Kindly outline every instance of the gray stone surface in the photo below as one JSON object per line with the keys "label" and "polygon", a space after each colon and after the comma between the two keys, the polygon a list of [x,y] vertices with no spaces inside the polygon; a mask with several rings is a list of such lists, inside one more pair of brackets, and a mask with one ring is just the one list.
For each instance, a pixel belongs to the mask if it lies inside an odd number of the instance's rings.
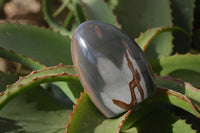
{"label": "gray stone surface", "polygon": [[75,31],[72,40],[72,56],[75,67],[84,88],[87,92],[91,99],[97,107],[105,116],[109,118],[114,117],[124,112],[129,109],[133,108],[134,106],[153,94],[155,89],[154,80],[150,72],[149,67],[144,54],[137,44],[126,35],[118,29],[112,25],[101,22],[95,21],[88,21],[79,25],[79,26]]}

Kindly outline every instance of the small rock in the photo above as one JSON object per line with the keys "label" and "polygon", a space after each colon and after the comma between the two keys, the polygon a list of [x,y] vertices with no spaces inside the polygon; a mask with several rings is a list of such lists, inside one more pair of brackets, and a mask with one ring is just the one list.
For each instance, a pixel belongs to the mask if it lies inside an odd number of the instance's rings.
{"label": "small rock", "polygon": [[155,85],[153,77],[151,74],[149,65],[145,57],[143,52],[137,44],[131,39],[114,26],[102,22],[94,21],[89,21],[81,24],[75,31],[72,40],[72,54],[73,62],[82,84],[84,88],[87,92],[93,102],[97,107],[105,116],[109,118],[114,117],[130,109],[134,108],[134,106],[150,96],[152,96],[155,91]]}

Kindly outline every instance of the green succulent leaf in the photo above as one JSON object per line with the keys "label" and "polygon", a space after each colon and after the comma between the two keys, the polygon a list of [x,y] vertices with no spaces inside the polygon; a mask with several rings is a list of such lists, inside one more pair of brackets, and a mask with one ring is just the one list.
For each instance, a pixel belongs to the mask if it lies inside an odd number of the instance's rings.
{"label": "green succulent leaf", "polygon": [[33,69],[34,70],[38,70],[46,67],[46,66],[35,60],[27,57],[23,55],[21,55],[11,50],[3,49],[5,48],[0,47],[0,56],[7,59],[17,62],[18,62],[29,68]]}
{"label": "green succulent leaf", "polygon": [[105,22],[113,25],[117,27],[121,27],[120,26],[117,22],[116,20],[116,16],[114,15],[112,11],[108,6],[103,0],[80,0],[80,3],[84,13],[86,20],[96,20]]}
{"label": "green succulent leaf", "polygon": [[[172,33],[174,31],[178,31],[183,33],[189,36],[189,34],[183,29],[179,27],[156,27],[158,28],[153,28],[149,29],[145,32],[143,33],[137,38],[135,40],[138,44],[140,47],[145,53],[149,59],[154,58],[159,58],[165,55],[169,55],[171,54],[173,50],[173,46],[172,43],[168,43],[168,41],[167,36],[170,35],[166,32],[168,32]],[[163,41],[166,40],[166,43],[160,43],[160,41]],[[164,34],[165,36],[162,35]],[[165,34],[166,33],[168,34]]]}
{"label": "green succulent leaf", "polygon": [[157,109],[147,115],[136,123],[135,124],[133,127],[127,130],[120,132],[123,133],[145,133],[149,132],[160,133],[158,132],[167,133],[180,133],[182,132],[193,133],[197,132],[195,130],[191,128],[191,125],[187,124],[186,121],[181,119],[177,116],[173,114],[163,110],[159,110]]}
{"label": "green succulent leaf", "polygon": [[[49,30],[42,28],[24,25],[16,24],[1,24],[0,27],[0,42],[2,42],[0,45],[0,56],[8,59],[11,60],[19,62],[28,67],[34,70],[37,70],[42,69],[46,67],[45,65],[50,66],[57,65],[60,63],[68,64],[72,65],[71,52],[70,43],[70,39],[67,37],[60,36],[60,35]],[[65,94],[69,96],[72,100],[74,102],[76,102],[75,97],[71,97],[73,92],[73,90],[71,90],[72,92],[69,92],[70,89],[67,84],[67,83],[62,82],[64,83],[53,83],[55,84],[61,88]],[[74,96],[79,97],[79,94],[77,89],[76,91],[74,91]],[[55,51],[59,51],[60,52],[55,52]]]}
{"label": "green succulent leaf", "polygon": [[166,32],[179,31],[189,36],[189,34],[183,29],[179,27],[156,27],[158,28],[153,28],[149,29],[145,32],[140,34],[141,35],[137,38],[135,40],[143,51],[147,50],[146,49],[154,38],[158,35],[163,32]]}
{"label": "green succulent leaf", "polygon": [[80,4],[80,1],[78,0],[73,0],[72,3],[73,1],[73,7],[75,8],[75,12],[74,16],[75,14],[75,19],[78,25],[79,24],[83,22],[87,20],[86,19],[84,15],[83,10]]}
{"label": "green succulent leaf", "polygon": [[[169,0],[161,0],[163,1],[157,0],[145,0],[141,1],[135,0],[119,0],[118,4],[115,9],[115,12],[119,21],[120,24],[122,24],[122,30],[124,30],[127,34],[133,38],[134,38],[138,37],[141,32],[145,32],[147,30],[146,29],[155,27],[168,26],[172,26],[172,20],[171,13],[170,4]],[[159,3],[159,7],[158,5]]]}
{"label": "green succulent leaf", "polygon": [[[173,20],[174,25],[177,26],[184,28],[190,35],[192,35],[193,25],[194,18],[194,14],[195,0],[185,0],[181,1],[177,0],[171,0],[171,4]],[[188,52],[191,46],[190,47],[191,40],[187,38],[181,34],[177,33],[175,33],[173,34],[175,39],[173,40],[174,46],[174,51],[183,54]]]}
{"label": "green succulent leaf", "polygon": [[105,1],[109,4],[108,5],[111,9],[115,9],[116,5],[117,7],[118,1],[119,0],[107,0]]}
{"label": "green succulent leaf", "polygon": [[150,60],[153,58],[159,58],[163,56],[168,56],[172,54],[173,50],[173,46],[171,41],[168,40],[172,40],[172,37],[170,32],[162,32],[162,33],[157,36],[157,37],[152,40],[150,46],[145,50],[145,54],[148,58]]}
{"label": "green succulent leaf", "polygon": [[200,92],[199,90],[188,83],[169,77],[162,77],[156,76],[156,83],[157,87],[155,95],[151,97],[139,104],[134,108],[132,110],[122,126],[122,130],[126,130],[133,126],[134,125],[149,113],[162,106],[165,104],[170,104],[178,107],[190,113],[199,118],[200,112]]}
{"label": "green succulent leaf", "polygon": [[[51,93],[47,91],[43,88],[39,86],[35,87],[35,88],[30,90],[23,94],[19,95],[13,100],[6,105],[0,112],[0,132],[5,133],[5,132],[9,133],[14,132],[41,132],[45,133],[52,132],[64,132],[65,128],[64,124],[68,123],[69,117],[68,119],[68,115],[72,110],[72,104],[69,100],[67,101],[61,102],[57,101]],[[8,83],[9,84],[13,83],[14,80],[17,80],[17,75],[8,73],[1,73],[0,77],[1,81],[0,84],[1,92],[3,88],[4,90],[4,83]]]}
{"label": "green succulent leaf", "polygon": [[173,22],[175,26],[178,26],[184,28],[188,33],[192,34],[193,22],[194,18],[194,14],[195,0],[181,0],[183,1],[175,0],[171,0],[172,14],[173,18]]}
{"label": "green succulent leaf", "polygon": [[5,132],[11,133],[12,132],[28,132],[47,133],[51,132],[62,133],[65,131],[65,124],[67,124],[69,119],[68,113],[69,113],[73,110],[71,109],[72,103],[66,103],[65,105],[59,102],[52,97],[49,92],[45,91],[42,87],[37,87],[23,94],[18,96],[4,107],[0,112],[0,132],[4,133]]}
{"label": "green succulent leaf", "polygon": [[[59,66],[46,68],[42,70],[34,71],[30,74],[24,77],[22,77],[15,83],[6,87],[8,88],[3,92],[0,93],[0,108],[2,108],[4,106],[11,100],[19,94],[20,94],[43,83],[47,83],[51,82],[60,81],[71,82],[71,84],[76,84],[80,85],[80,82],[76,74],[75,73],[74,68],[72,67],[60,65]],[[64,88],[68,90],[63,90],[72,101],[75,102],[75,97],[73,93],[72,93],[73,91],[68,88]],[[79,93],[83,90],[81,90],[75,91]],[[76,95],[78,95],[77,93]]]}
{"label": "green succulent leaf", "polygon": [[123,122],[129,113],[129,112],[117,118],[111,119],[106,119],[99,111],[92,102],[88,96],[87,93],[82,93],[80,98],[75,106],[72,114],[70,114],[70,121],[66,127],[67,129],[67,133],[80,133],[78,132],[85,133],[100,133],[104,132],[109,133],[119,133],[121,126]]}
{"label": "green succulent leaf", "polygon": [[[4,24],[0,24],[0,43],[1,41],[0,47],[2,47],[5,49],[14,51],[19,54],[23,55],[38,61],[47,66],[54,66],[60,64],[58,63],[62,63],[66,65],[70,65],[72,64],[71,53],[70,44],[70,40],[68,37],[64,37],[58,34],[46,29],[32,26],[16,24],[10,24],[6,23]],[[0,52],[1,57],[2,56],[6,56],[5,53]],[[58,51],[60,52],[55,52]]]}
{"label": "green succulent leaf", "polygon": [[[156,94],[147,100],[146,100],[140,104],[137,105],[131,112],[120,117],[112,120],[116,120],[123,117],[125,121],[122,126],[122,130],[125,130],[136,124],[144,117],[164,103],[165,104],[171,104],[183,109],[198,117],[199,117],[199,111],[200,113],[199,107],[200,103],[199,96],[200,91],[199,91],[190,85],[186,83],[183,85],[184,82],[181,82],[174,79],[166,78],[168,79],[157,77],[156,82],[159,87]],[[82,95],[77,104],[74,108],[73,114],[71,114],[71,119],[67,127],[68,133],[74,132],[78,132],[82,131],[83,133],[87,128],[87,132],[92,132],[105,131],[105,129],[110,129],[115,126],[110,125],[106,122],[108,121],[109,123],[110,119],[105,119],[105,118],[96,108],[85,93],[85,94]],[[85,126],[82,125],[82,123],[85,123]],[[88,127],[89,125],[90,129],[88,131]],[[117,130],[113,129],[112,130],[116,132],[116,131]],[[182,93],[184,90],[186,93]],[[104,126],[108,126],[109,127],[104,127]],[[100,125],[97,123],[101,123]],[[92,119],[95,118],[97,119]],[[114,123],[116,122],[111,122]],[[110,132],[109,130],[107,131]]]}
{"label": "green succulent leaf", "polygon": [[189,99],[186,100],[191,100],[191,101],[193,105],[190,106],[194,106],[197,111],[200,112],[200,90],[194,87],[190,84],[186,82],[184,82],[180,80],[167,76],[162,77],[158,76],[156,76],[156,80],[157,86],[164,87],[172,90],[176,92],[180,93]]}
{"label": "green succulent leaf", "polygon": [[200,55],[191,55],[193,54],[179,55],[178,54],[176,55],[167,57],[163,57],[159,59],[155,59],[151,61],[151,66],[153,70],[154,73],[156,73],[161,76],[169,75],[172,77],[177,78],[190,83],[195,87],[200,87],[200,68],[199,70],[200,62]]}
{"label": "green succulent leaf", "polygon": [[[51,2],[53,0],[43,0],[43,5],[42,3],[43,8],[43,12],[45,20],[47,21],[49,25],[54,31],[59,32],[63,35],[66,36],[66,35],[70,37],[71,38],[73,33],[73,29],[72,31],[68,31],[64,25],[62,25],[59,23],[57,21],[53,16],[52,12],[51,11],[51,6],[50,8]],[[63,7],[68,6],[66,5],[70,2],[69,1],[65,3],[64,1],[63,4],[60,6],[65,6]],[[68,14],[70,18],[73,17],[73,12],[72,14]],[[71,23],[68,21],[71,21],[71,19],[68,19],[66,23]]]}
{"label": "green succulent leaf", "polygon": [[[34,60],[29,58],[16,53],[13,51],[7,50],[3,48],[0,48],[0,55],[3,57],[11,60],[16,61],[23,64],[24,65],[34,70],[42,69],[46,67],[47,66],[42,65],[42,64]],[[75,104],[76,102],[75,98],[78,98],[80,95],[80,91],[82,86],[79,82],[75,83],[58,82],[54,82],[53,84],[59,87],[66,95],[70,97],[71,101],[72,100]],[[2,77],[1,80],[3,82],[0,82],[1,84],[8,85],[4,80],[4,77]],[[75,86],[79,89],[72,88],[74,89],[70,89],[71,87],[71,86]],[[72,95],[71,96],[72,92],[74,97],[71,97]],[[6,87],[5,85],[3,89],[6,89]],[[4,75],[6,76],[5,73]],[[10,75],[12,76],[14,75]],[[9,77],[11,78],[13,77]]]}
{"label": "green succulent leaf", "polygon": [[[143,1],[133,0],[119,0],[118,4],[115,9],[115,12],[118,17],[119,22],[122,26],[122,30],[134,39],[134,38],[138,37],[141,32],[145,32],[147,28],[153,28],[167,26],[172,26],[172,20],[171,13],[170,4],[169,0],[162,0],[164,1],[156,0],[147,0]],[[154,39],[151,42],[152,47],[147,47],[149,48],[145,51],[149,59],[153,58],[157,58],[163,55],[167,55],[171,54],[172,50],[172,41],[173,37],[171,32],[162,32],[164,33],[160,34]]]}

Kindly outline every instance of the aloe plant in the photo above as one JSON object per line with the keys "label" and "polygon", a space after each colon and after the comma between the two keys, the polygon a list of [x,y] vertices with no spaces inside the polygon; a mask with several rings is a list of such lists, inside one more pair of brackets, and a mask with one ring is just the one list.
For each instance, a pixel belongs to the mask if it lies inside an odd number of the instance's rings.
{"label": "aloe plant", "polygon": [[[0,72],[0,132],[40,132],[95,133],[126,133],[149,132],[184,132],[191,133],[200,131],[200,75],[199,34],[199,24],[198,19],[199,1],[191,0],[185,0],[181,1],[175,0],[146,0],[142,1],[134,0],[62,0],[58,9],[53,13],[51,9],[51,4],[52,0],[43,0],[43,11],[44,17],[49,26],[49,29],[28,25],[24,25],[17,23],[13,24],[8,22],[0,24],[0,57],[19,63],[27,67],[32,71],[27,75],[22,75],[19,73],[12,73]],[[96,107],[84,90],[74,69],[71,57],[71,39],[76,27],[83,22],[89,20],[96,20],[111,24],[119,28],[136,41],[146,56],[150,64],[155,77],[156,86],[157,86],[155,95],[147,99],[121,115],[111,119],[106,118]],[[67,15],[65,19],[59,20],[57,16],[63,12]],[[67,12],[63,11],[67,8]]]}

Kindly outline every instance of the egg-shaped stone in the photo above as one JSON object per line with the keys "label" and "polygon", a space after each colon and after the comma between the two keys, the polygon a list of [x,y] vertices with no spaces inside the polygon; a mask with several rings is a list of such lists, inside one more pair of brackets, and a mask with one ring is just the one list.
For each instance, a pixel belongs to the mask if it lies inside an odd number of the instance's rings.
{"label": "egg-shaped stone", "polygon": [[111,118],[116,116],[130,109],[134,108],[134,106],[150,96],[155,92],[155,85],[153,77],[148,63],[145,57],[143,52],[137,44],[125,34],[117,28],[109,24],[97,21],[88,21],[79,25],[75,31],[72,38],[71,47],[72,57],[74,65],[79,77],[82,84],[84,88],[93,102],[96,106],[107,118]]}

